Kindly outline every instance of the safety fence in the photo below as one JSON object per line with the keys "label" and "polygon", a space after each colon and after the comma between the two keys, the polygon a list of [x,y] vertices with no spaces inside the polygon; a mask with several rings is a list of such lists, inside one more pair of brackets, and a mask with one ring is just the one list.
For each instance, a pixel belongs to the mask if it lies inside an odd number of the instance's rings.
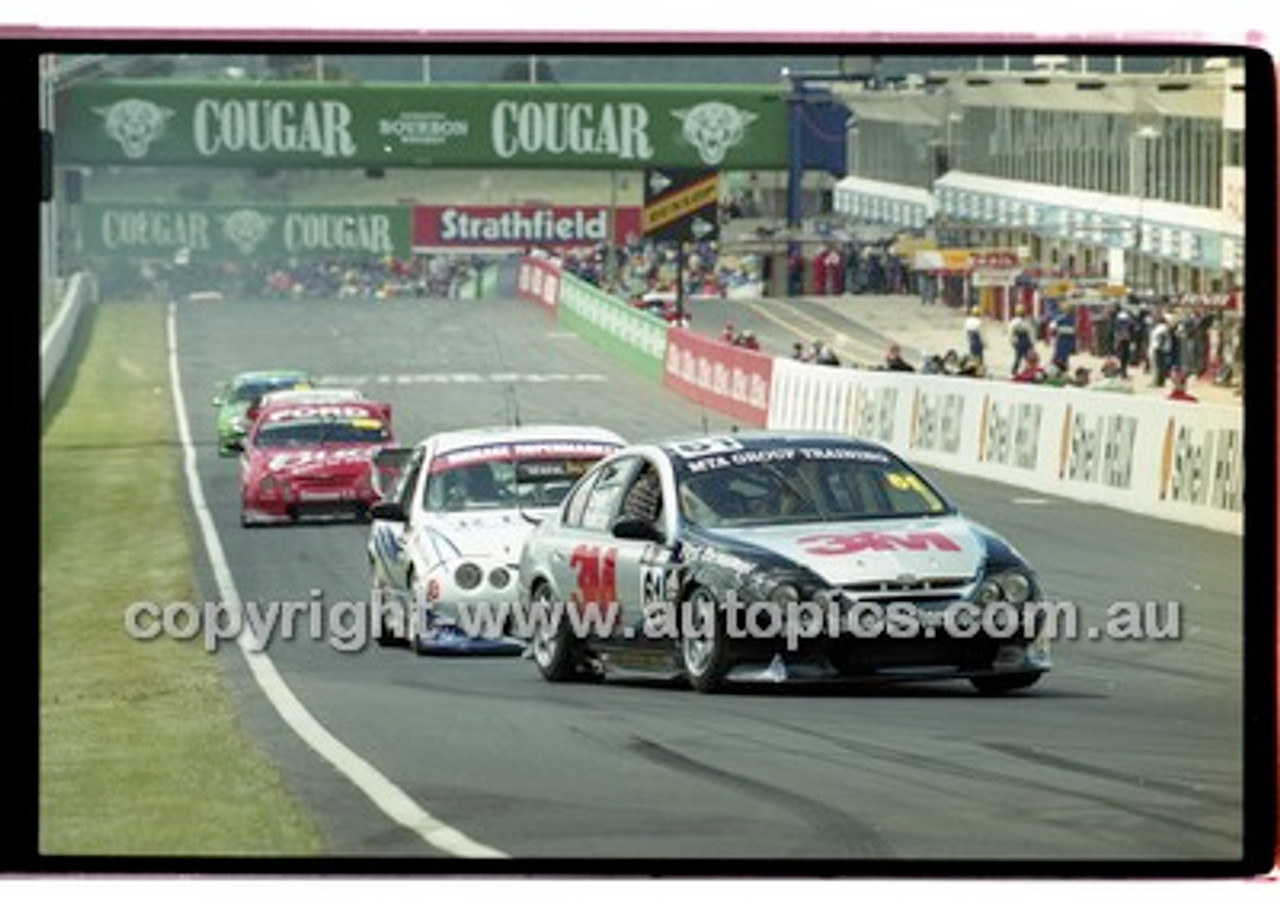
{"label": "safety fence", "polygon": [[48,397],[52,385],[60,372],[72,346],[82,313],[86,305],[97,300],[97,286],[93,277],[84,273],[77,273],[68,278],[66,292],[59,302],[58,312],[42,334],[40,348],[40,385],[42,406]]}
{"label": "safety fence", "polygon": [[[1237,534],[1243,531],[1245,457],[1243,409],[1237,407],[979,379],[818,366],[738,348],[666,323],[560,270],[553,258],[523,257],[517,278],[519,298],[545,305],[558,321],[619,358],[644,361],[643,368],[666,388],[753,427],[834,432],[881,442],[917,463],[1079,501],[1092,502],[1156,518]],[[632,320],[634,315],[650,319],[644,326]]]}

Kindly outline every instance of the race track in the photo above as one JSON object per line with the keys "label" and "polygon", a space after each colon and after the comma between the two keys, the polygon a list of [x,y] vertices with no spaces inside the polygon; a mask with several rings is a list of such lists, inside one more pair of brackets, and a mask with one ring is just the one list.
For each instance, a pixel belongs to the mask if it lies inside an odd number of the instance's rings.
{"label": "race track", "polygon": [[[1053,672],[1026,694],[982,698],[966,683],[849,687],[784,685],[706,697],[679,686],[635,680],[587,686],[545,684],[528,660],[420,658],[401,648],[345,652],[303,631],[267,650],[285,682],[318,723],[439,820],[511,859],[633,859],[633,870],[681,859],[736,859],[731,872],[796,858],[851,865],[863,860],[1231,861],[1242,848],[1243,747],[1242,548],[1241,539],[931,471],[966,513],[1008,536],[1039,570],[1050,598],[1079,602],[1082,624],[1102,624],[1108,604],[1123,600],[1181,603],[1180,639],[1058,641]],[[727,427],[730,422],[663,391],[570,333],[556,331],[542,310],[515,300],[360,302],[185,302],[176,311],[178,370],[197,450],[199,476],[234,583],[244,601],[357,600],[368,594],[364,525],[342,524],[244,530],[238,524],[238,461],[216,457],[211,402],[215,382],[247,368],[298,366],[394,403],[396,436],[407,444],[435,430],[507,422],[517,406],[520,421],[603,424],[631,440]],[[444,857],[448,854],[392,820],[284,725],[252,681],[241,653],[230,642],[220,649],[249,732],[265,746],[341,858]],[[219,597],[206,559],[199,584],[203,601]]]}

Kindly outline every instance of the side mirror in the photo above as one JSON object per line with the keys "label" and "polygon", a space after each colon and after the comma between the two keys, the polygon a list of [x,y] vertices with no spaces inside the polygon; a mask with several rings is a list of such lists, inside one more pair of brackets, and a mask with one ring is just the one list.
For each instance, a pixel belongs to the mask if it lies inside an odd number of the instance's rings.
{"label": "side mirror", "polygon": [[402,523],[407,523],[408,517],[406,510],[399,503],[388,501],[374,503],[370,509],[370,515],[372,519]]}
{"label": "side mirror", "polygon": [[244,452],[244,444],[242,438],[236,438],[235,440],[229,441],[227,445],[229,449],[235,452]]}
{"label": "side mirror", "polygon": [[660,542],[664,540],[664,535],[653,522],[639,517],[623,516],[616,520],[611,529],[611,535],[618,539],[641,540],[652,542]]}

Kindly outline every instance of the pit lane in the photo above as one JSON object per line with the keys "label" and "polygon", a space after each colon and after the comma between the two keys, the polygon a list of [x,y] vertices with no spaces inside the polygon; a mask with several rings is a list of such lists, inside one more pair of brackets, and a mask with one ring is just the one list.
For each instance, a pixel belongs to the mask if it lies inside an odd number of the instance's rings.
{"label": "pit lane", "polygon": [[[1051,598],[1079,602],[1083,619],[1098,624],[1111,601],[1182,601],[1182,638],[1168,642],[1074,641],[1055,645],[1056,669],[1027,694],[985,699],[963,682],[855,687],[788,685],[705,697],[678,686],[634,680],[598,685],[547,685],[526,660],[427,658],[374,646],[352,654],[306,637],[272,643],[269,655],[288,685],[319,722],[437,818],[516,859],[741,859],[759,865],[787,859],[858,860],[1226,861],[1240,854],[1243,798],[1243,581],[1240,539],[931,471],[964,511],[1008,536],[1038,568]],[[178,360],[204,494],[241,596],[250,601],[351,600],[366,596],[365,525],[307,525],[246,531],[238,526],[238,461],[217,458],[213,437],[213,384],[241,370],[271,365],[305,367],[334,383],[359,378],[367,394],[393,403],[395,431],[406,444],[439,429],[519,421],[596,423],[634,439],[728,427],[730,421],[674,396],[552,324],[542,310],[513,300],[362,302],[310,301],[182,303],[177,311]],[[441,854],[386,817],[285,727],[252,684],[243,660],[229,645],[221,651],[247,728],[277,760],[285,780],[319,821],[336,856],[360,858]],[[201,568],[201,598],[217,598],[210,570]]]}

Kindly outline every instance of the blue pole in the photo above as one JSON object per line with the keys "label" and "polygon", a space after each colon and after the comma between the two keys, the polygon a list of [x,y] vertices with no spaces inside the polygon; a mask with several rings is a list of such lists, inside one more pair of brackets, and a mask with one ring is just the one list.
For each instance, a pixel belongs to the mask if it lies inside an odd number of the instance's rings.
{"label": "blue pole", "polygon": [[[798,76],[791,76],[792,91],[788,98],[788,125],[789,129],[787,179],[787,223],[788,233],[794,235],[800,231],[803,219],[802,196],[802,186],[804,155],[803,121],[804,83]],[[791,275],[793,260],[801,253],[801,244],[789,239],[787,253],[788,275],[788,296],[796,296],[803,292],[802,277],[798,285]]]}

